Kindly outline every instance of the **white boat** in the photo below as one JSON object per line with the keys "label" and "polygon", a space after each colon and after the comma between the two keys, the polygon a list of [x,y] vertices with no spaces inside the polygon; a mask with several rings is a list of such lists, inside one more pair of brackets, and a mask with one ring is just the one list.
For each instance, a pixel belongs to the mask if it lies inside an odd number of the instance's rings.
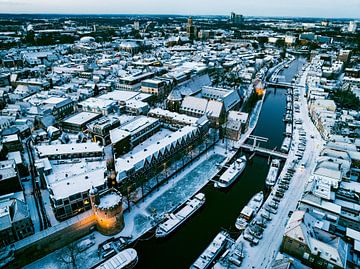
{"label": "white boat", "polygon": [[242,210],[239,216],[236,221],[235,226],[238,230],[244,230],[253,217],[254,217],[259,210],[262,204],[264,199],[264,195],[262,191],[253,196],[249,202]]}
{"label": "white boat", "polygon": [[275,159],[273,160],[272,160],[270,168],[267,176],[265,181],[267,186],[271,187],[275,185],[278,174],[279,169],[280,165],[280,161],[279,159]]}
{"label": "white boat", "polygon": [[168,235],[172,232],[189,218],[205,203],[205,196],[203,193],[199,193],[189,200],[182,206],[178,209],[177,208],[176,213],[170,213],[165,220],[161,223],[159,225],[156,230],[155,235],[158,238],[164,237]]}
{"label": "white boat", "polygon": [[226,232],[224,231],[220,231],[216,236],[210,244],[190,267],[190,269],[204,269],[209,268],[212,264],[212,263],[219,254],[223,248],[227,245],[228,240],[230,239],[230,235]]}
{"label": "white boat", "polygon": [[138,261],[138,256],[136,250],[132,248],[128,248],[120,252],[111,258],[107,260],[95,268],[96,269],[129,269],[134,268]]}
{"label": "white boat", "polygon": [[244,170],[246,166],[246,156],[244,155],[238,159],[220,176],[219,180],[214,183],[214,187],[221,188],[225,188],[230,186],[240,175]]}
{"label": "white boat", "polygon": [[289,137],[285,137],[282,144],[280,152],[281,150],[281,152],[285,152],[287,153],[289,151],[291,143],[291,138]]}

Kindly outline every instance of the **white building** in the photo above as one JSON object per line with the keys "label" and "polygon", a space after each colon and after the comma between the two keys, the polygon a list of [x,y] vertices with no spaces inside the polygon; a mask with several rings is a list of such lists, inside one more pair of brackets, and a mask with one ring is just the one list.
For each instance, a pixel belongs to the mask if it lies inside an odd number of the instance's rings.
{"label": "white building", "polygon": [[348,28],[348,32],[355,33],[357,29],[357,23],[354,21],[350,21],[349,24]]}

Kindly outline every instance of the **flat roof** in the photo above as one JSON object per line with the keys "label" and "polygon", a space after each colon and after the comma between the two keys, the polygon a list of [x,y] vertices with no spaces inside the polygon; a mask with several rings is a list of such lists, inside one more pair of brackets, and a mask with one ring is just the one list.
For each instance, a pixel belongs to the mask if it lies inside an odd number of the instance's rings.
{"label": "flat roof", "polygon": [[3,136],[2,141],[3,143],[7,143],[16,141],[20,140],[18,139],[18,135],[16,134],[12,134],[14,135],[9,135]]}
{"label": "flat roof", "polygon": [[52,197],[57,200],[66,198],[74,194],[81,193],[87,191],[89,191],[92,186],[97,187],[102,186],[105,182],[105,178],[104,173],[106,169],[104,167],[99,169],[95,170],[65,178],[52,184],[50,184],[50,188],[53,193]]}
{"label": "flat roof", "polygon": [[74,154],[81,153],[103,152],[103,148],[97,143],[73,143],[71,144],[64,144],[44,145],[36,146],[36,150],[41,158],[49,156],[58,155]]}
{"label": "flat roof", "polygon": [[140,116],[132,121],[120,127],[120,129],[133,133],[145,128],[150,125],[160,120],[157,120],[159,119],[144,116]]}
{"label": "flat roof", "polygon": [[22,157],[20,151],[16,151],[14,152],[10,152],[7,154],[7,158],[10,160],[14,160],[16,164],[21,164],[22,162]]}
{"label": "flat roof", "polygon": [[68,98],[56,97],[50,97],[49,99],[45,100],[44,101],[45,104],[58,104],[66,100],[68,100]]}
{"label": "flat roof", "polygon": [[6,167],[8,168],[4,168],[0,169],[0,174],[1,176],[0,181],[3,180],[5,180],[9,178],[13,178],[13,177],[17,176],[17,174],[16,170],[12,167]]}
{"label": "flat roof", "polygon": [[173,112],[159,108],[153,108],[155,109],[151,109],[148,114],[152,114],[158,116],[162,116],[167,118],[171,118],[173,120],[184,123],[185,124],[191,125],[196,123],[198,120],[198,118],[189,116],[185,114],[181,114],[179,113]]}
{"label": "flat roof", "polygon": [[140,94],[139,92],[125,91],[116,90],[102,95],[97,98],[101,99],[119,101],[120,101],[124,102],[131,99]]}
{"label": "flat roof", "polygon": [[360,241],[360,232],[352,229],[348,227],[346,229],[346,236],[358,241]]}
{"label": "flat roof", "polygon": [[115,104],[114,100],[108,99],[91,97],[79,103],[81,105],[86,107],[87,106],[92,107],[90,108],[99,107],[104,109]]}
{"label": "flat roof", "polygon": [[62,121],[65,123],[77,125],[82,125],[87,123],[99,117],[100,117],[101,114],[90,112],[81,112],[79,113],[74,115]]}
{"label": "flat roof", "polygon": [[118,127],[119,128],[117,128],[110,130],[110,139],[112,143],[115,143],[124,138],[130,136],[130,132],[123,130]]}

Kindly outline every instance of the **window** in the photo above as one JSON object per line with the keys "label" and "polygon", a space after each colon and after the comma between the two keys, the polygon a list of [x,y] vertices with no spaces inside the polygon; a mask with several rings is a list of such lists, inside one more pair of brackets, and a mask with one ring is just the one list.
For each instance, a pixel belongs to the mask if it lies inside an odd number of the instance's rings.
{"label": "window", "polygon": [[60,208],[56,210],[56,214],[57,216],[61,216],[65,214],[65,209],[64,208]]}

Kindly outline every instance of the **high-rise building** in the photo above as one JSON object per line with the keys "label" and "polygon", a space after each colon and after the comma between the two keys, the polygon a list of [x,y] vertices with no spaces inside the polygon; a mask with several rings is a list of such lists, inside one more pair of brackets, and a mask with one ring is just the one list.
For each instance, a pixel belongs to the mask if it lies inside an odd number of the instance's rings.
{"label": "high-rise building", "polygon": [[236,24],[242,24],[244,21],[243,15],[234,13],[233,11],[230,15],[230,19],[231,23]]}
{"label": "high-rise building", "polygon": [[321,26],[327,27],[328,25],[329,27],[329,21],[328,20],[325,20],[321,21]]}
{"label": "high-rise building", "polygon": [[192,17],[189,17],[188,20],[188,27],[192,27],[193,23]]}
{"label": "high-rise building", "polygon": [[139,21],[134,21],[134,26],[133,26],[136,31],[137,29],[137,32],[140,28],[140,24]]}
{"label": "high-rise building", "polygon": [[189,17],[188,20],[186,28],[187,32],[188,35],[190,39],[192,39],[196,37],[197,33],[197,29],[193,26],[193,22],[192,17]]}
{"label": "high-rise building", "polygon": [[350,21],[349,24],[348,28],[348,32],[355,33],[357,28],[357,23],[354,21]]}

